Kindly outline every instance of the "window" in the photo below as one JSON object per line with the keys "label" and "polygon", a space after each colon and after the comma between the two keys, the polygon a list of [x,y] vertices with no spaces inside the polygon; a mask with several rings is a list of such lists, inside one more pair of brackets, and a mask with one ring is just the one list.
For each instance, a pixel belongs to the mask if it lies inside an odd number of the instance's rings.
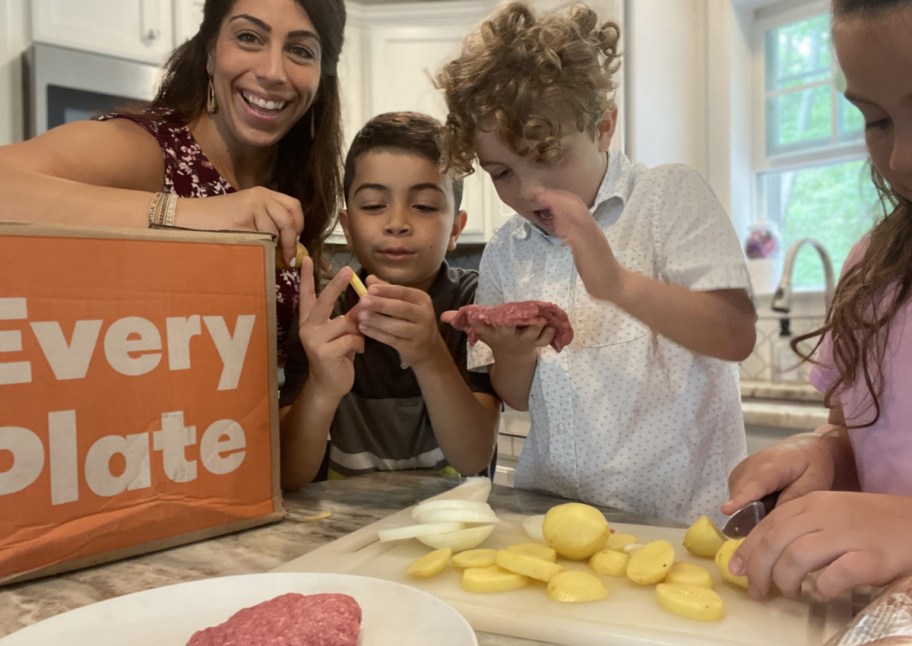
{"label": "window", "polygon": [[[871,181],[861,114],[842,96],[843,82],[831,44],[828,2],[814,1],[795,6],[794,2],[779,3],[758,12],[754,35],[758,56],[754,103],[763,126],[755,130],[757,139],[754,144],[755,196],[754,223],[773,222],[781,235],[780,258],[794,241],[807,237],[816,238],[829,250],[837,273],[853,244],[870,229],[881,208]],[[824,273],[816,254],[804,250],[796,259],[792,283],[795,288],[822,289]]]}

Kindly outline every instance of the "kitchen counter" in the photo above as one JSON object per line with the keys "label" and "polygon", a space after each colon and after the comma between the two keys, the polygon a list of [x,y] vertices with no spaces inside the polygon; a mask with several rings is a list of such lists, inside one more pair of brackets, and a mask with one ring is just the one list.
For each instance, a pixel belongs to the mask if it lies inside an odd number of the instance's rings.
{"label": "kitchen counter", "polygon": [[[46,578],[0,587],[0,636],[59,613],[117,596],[171,584],[219,576],[266,572],[314,549],[419,501],[458,485],[457,479],[424,472],[381,473],[310,485],[300,492],[284,496],[287,517],[279,522],[162,551]],[[527,514],[542,513],[563,499],[494,484],[489,500],[495,510]],[[480,646],[526,646],[540,642],[478,632]],[[648,519],[624,513],[607,511],[608,520],[658,524],[658,519]],[[325,512],[332,514],[327,518],[320,518]]]}
{"label": "kitchen counter", "polygon": [[824,406],[822,394],[809,384],[800,382],[778,383],[774,382],[742,380],[741,385],[742,408],[745,425],[749,427],[768,427],[797,432],[810,431],[827,422],[828,412]]}
{"label": "kitchen counter", "polygon": [[[455,487],[459,480],[425,472],[375,473],[345,480],[313,484],[300,492],[284,496],[287,517],[279,522],[166,550],[41,579],[0,587],[0,637],[59,613],[117,596],[161,586],[219,576],[266,572],[347,534],[424,499]],[[541,513],[564,500],[550,495],[494,484],[488,500],[496,511],[527,515]],[[479,646],[530,646],[547,643],[477,631]],[[612,522],[671,525],[666,521],[605,509],[605,516]],[[866,614],[877,615],[883,622],[884,600],[895,605],[895,597],[884,596],[873,602],[856,617],[855,624],[863,624]],[[839,640],[839,644],[866,644],[868,639],[859,640]],[[911,577],[904,582],[912,590]],[[866,635],[874,639],[868,624]],[[905,612],[909,606],[907,602],[900,611]]]}

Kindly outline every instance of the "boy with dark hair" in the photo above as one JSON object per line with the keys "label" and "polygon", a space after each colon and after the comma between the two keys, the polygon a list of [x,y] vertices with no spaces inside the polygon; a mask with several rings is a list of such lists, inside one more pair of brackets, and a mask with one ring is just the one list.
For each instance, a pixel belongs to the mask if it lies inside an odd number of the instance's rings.
{"label": "boy with dark hair", "polygon": [[283,488],[298,489],[316,478],[329,440],[328,478],[378,471],[424,468],[475,474],[487,468],[494,452],[499,406],[487,376],[466,371],[466,334],[438,322],[441,313],[474,302],[477,272],[449,267],[443,256],[454,248],[466,221],[466,213],[458,209],[462,183],[443,171],[437,139],[443,126],[429,115],[398,111],[373,117],[355,137],[345,160],[344,184],[346,208],[340,212],[340,222],[369,291],[361,300],[347,287],[352,269],[344,267],[317,296],[313,289],[312,264],[307,258],[303,264],[298,346],[290,351],[282,393],[281,452]]}

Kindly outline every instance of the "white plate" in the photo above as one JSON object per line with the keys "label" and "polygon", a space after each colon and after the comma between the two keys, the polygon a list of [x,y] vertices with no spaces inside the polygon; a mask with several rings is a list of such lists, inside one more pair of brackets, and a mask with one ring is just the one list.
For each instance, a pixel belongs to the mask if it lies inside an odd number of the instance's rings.
{"label": "white plate", "polygon": [[468,622],[450,605],[429,593],[401,584],[365,576],[319,573],[266,573],[220,577],[156,588],[114,598],[63,613],[22,629],[0,640],[1,646],[184,646],[195,631],[221,623],[236,611],[287,592],[312,593],[335,592],[350,594],[362,608],[362,630],[360,646],[428,646],[478,646],[475,634]]}

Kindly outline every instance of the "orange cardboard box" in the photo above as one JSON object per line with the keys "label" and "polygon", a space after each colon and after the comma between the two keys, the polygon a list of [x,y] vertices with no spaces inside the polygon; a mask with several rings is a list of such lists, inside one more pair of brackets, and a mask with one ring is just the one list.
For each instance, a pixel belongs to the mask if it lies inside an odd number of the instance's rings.
{"label": "orange cardboard box", "polygon": [[275,317],[274,244],[267,235],[166,230],[146,231],[0,224],[0,583],[24,580],[168,547],[277,520],[283,515],[279,482]]}

